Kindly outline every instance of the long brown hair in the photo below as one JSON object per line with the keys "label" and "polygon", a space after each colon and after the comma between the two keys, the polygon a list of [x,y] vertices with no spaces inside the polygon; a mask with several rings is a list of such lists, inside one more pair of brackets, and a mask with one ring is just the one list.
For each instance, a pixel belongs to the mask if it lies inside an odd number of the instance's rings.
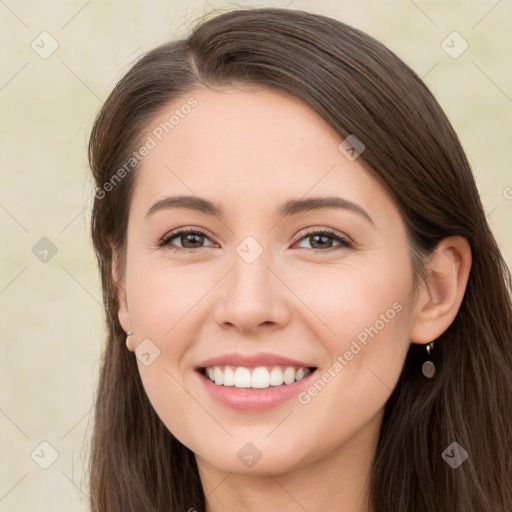
{"label": "long brown hair", "polygon": [[[108,332],[97,392],[90,464],[90,493],[93,512],[156,512],[205,510],[205,502],[194,454],[171,434],[154,412],[142,385],[135,359],[125,346],[126,336],[119,322],[116,286],[112,273],[113,247],[119,254],[120,275],[124,273],[128,211],[137,167],[108,189],[105,185],[136,149],[150,119],[172,100],[200,88],[237,84],[256,84],[290,93],[306,102],[338,132],[341,140],[354,133],[366,146],[360,159],[386,187],[405,221],[417,275],[422,274],[422,262],[443,238],[458,234],[470,242],[473,263],[463,302],[453,323],[436,341],[432,357],[438,371],[431,381],[422,376],[420,368],[426,354],[424,346],[411,344],[399,381],[387,403],[371,476],[370,508],[378,512],[512,511],[512,317],[510,273],[488,225],[468,160],[443,110],[420,78],[390,50],[368,35],[337,20],[303,11],[272,8],[245,8],[225,12],[200,20],[188,38],[163,44],[142,56],[116,85],[97,116],[89,141],[89,160],[97,190],[92,211],[92,237],[100,271]],[[442,453],[454,441],[463,447],[470,456],[456,470],[443,460]]]}

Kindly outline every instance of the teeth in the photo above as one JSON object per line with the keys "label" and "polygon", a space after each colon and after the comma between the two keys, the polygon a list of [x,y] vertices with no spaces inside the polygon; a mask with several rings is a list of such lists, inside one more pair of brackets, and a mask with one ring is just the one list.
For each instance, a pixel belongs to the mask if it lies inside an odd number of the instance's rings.
{"label": "teeth", "polygon": [[222,385],[229,386],[234,386],[235,382],[235,374],[231,367],[226,367],[224,372],[223,375],[222,381]]}
{"label": "teeth", "polygon": [[279,366],[273,367],[258,367],[251,369],[243,367],[236,367],[226,366],[224,367],[217,366],[206,368],[206,374],[209,379],[217,385],[229,386],[239,388],[246,388],[263,389],[284,384],[288,385],[300,380],[311,373],[310,368],[299,368]]}
{"label": "teeth", "polygon": [[[270,377],[269,373],[267,369],[263,367],[258,367],[253,370],[252,375],[251,383],[251,387],[261,389],[270,387]],[[241,369],[239,367],[237,371]],[[236,378],[235,381],[236,384]]]}
{"label": "teeth", "polygon": [[[251,387],[251,372],[247,368],[237,367],[234,373],[234,383],[235,387],[242,388],[247,388]],[[217,382],[215,383],[223,385],[223,382]]]}
{"label": "teeth", "polygon": [[283,371],[279,368],[273,368],[270,373],[270,385],[275,386],[282,385],[284,381]]}

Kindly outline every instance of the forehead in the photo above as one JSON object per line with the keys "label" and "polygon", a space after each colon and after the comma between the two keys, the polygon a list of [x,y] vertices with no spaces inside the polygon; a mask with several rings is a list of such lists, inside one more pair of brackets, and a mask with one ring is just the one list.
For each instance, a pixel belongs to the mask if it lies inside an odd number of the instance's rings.
{"label": "forehead", "polygon": [[[194,154],[187,157],[200,157],[207,153],[218,158],[232,156],[239,160],[244,159],[254,161],[254,151],[258,151],[258,161],[280,158],[290,159],[295,154],[303,153],[313,146],[323,145],[325,149],[329,148],[336,150],[339,140],[337,133],[306,103],[282,91],[245,86],[241,88],[225,87],[213,90],[198,90],[175,100],[164,108],[149,125],[146,131],[152,135],[158,145],[172,150],[175,157],[183,156],[191,149],[195,149]],[[185,108],[192,97],[196,104],[193,108]],[[165,123],[172,119],[173,127]],[[180,143],[186,142],[186,148]],[[168,151],[167,156],[172,157]]]}
{"label": "forehead", "polygon": [[[168,194],[175,193],[205,196],[222,203],[229,202],[234,206],[263,205],[306,195],[330,195],[336,193],[350,200],[356,200],[366,208],[389,200],[376,181],[358,160],[349,161],[339,149],[342,137],[308,105],[297,98],[280,91],[258,88],[227,88],[198,90],[176,99],[164,107],[148,125],[142,141],[152,141],[150,149],[139,165],[133,202],[144,206]],[[192,109],[183,107],[196,103]]]}

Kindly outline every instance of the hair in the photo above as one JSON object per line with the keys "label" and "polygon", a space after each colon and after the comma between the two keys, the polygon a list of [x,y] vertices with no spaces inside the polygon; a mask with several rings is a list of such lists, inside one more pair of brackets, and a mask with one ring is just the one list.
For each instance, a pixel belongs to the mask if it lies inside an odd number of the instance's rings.
{"label": "hair", "polygon": [[[458,138],[440,105],[416,73],[388,48],[370,36],[338,20],[298,10],[271,8],[240,8],[200,19],[187,38],[164,43],[141,56],[117,83],[96,118],[89,141],[88,156],[96,189],[103,187],[132,154],[152,119],[173,100],[201,89],[238,84],[255,85],[287,93],[305,102],[338,132],[340,141],[352,133],[366,145],[358,160],[385,186],[405,222],[415,277],[423,275],[428,257],[443,238],[454,235],[466,238],[471,247],[472,265],[464,296],[455,320],[436,341],[431,357],[438,371],[433,379],[424,378],[420,369],[426,355],[425,346],[411,343],[398,383],[387,401],[370,479],[369,508],[378,512],[445,511],[480,512],[512,510],[512,314],[510,273],[489,227],[470,166]],[[128,212],[137,172],[137,166],[106,194],[95,194],[91,220],[91,233],[101,277],[107,332],[96,396],[95,413],[89,465],[91,509],[95,512],[205,511],[205,501],[194,453],[175,438],[153,410],[143,387],[135,359],[125,346],[126,335],[119,322],[117,287],[112,265],[114,253],[118,254],[119,275],[124,276]],[[443,451],[453,442],[458,442],[470,456],[455,470],[442,459]]]}

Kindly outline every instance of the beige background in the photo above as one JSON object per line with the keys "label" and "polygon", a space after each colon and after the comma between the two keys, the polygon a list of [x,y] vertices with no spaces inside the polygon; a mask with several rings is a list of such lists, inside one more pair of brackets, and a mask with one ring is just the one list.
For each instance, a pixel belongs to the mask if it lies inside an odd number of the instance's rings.
{"label": "beige background", "polygon": [[[0,36],[2,51],[0,74],[1,163],[0,220],[2,238],[0,275],[1,347],[0,378],[0,512],[87,511],[87,479],[83,469],[90,435],[92,398],[97,376],[104,332],[99,281],[88,232],[92,187],[87,171],[85,147],[93,119],[110,90],[138,55],[162,42],[184,36],[196,17],[211,9],[235,4],[197,1],[26,1],[0,0]],[[324,1],[277,1],[264,3],[242,2],[237,5],[279,6],[313,11],[340,19],[373,35],[404,59],[425,80],[450,118],[472,163],[488,218],[509,265],[512,261],[512,180],[511,163],[512,108],[511,37],[512,1]],[[470,46],[455,60],[442,49],[441,42],[453,31],[458,31]],[[31,250],[42,237],[48,237],[58,250],[46,263],[39,260]],[[43,59],[31,46],[33,40],[40,53],[51,49],[49,36],[38,36],[46,30],[59,45],[53,54]],[[59,456],[46,470],[37,465],[51,462],[51,448],[41,442],[49,443]]]}

